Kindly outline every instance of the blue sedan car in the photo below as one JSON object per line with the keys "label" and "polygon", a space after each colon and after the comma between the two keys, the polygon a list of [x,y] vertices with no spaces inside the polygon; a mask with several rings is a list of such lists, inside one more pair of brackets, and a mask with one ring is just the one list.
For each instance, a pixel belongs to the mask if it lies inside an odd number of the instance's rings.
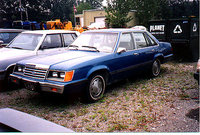
{"label": "blue sedan car", "polygon": [[161,63],[163,63],[173,55],[170,43],[159,42],[156,38],[146,31],[126,29],[109,29],[103,30],[87,31],[81,34],[69,47],[68,51],[56,55],[44,56],[40,56],[18,62],[15,67],[14,71],[11,75],[12,81],[16,83],[23,83],[27,89],[35,91],[52,92],[63,94],[63,93],[76,92],[82,90],[85,100],[92,102],[99,100],[103,95],[107,85],[112,83],[134,75],[134,73],[141,71],[149,71],[153,77],[159,76]]}

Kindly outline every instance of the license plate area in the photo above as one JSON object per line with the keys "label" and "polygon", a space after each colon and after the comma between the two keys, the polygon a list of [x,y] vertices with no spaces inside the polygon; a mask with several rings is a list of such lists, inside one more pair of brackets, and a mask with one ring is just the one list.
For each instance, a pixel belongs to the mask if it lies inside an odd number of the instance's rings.
{"label": "license plate area", "polygon": [[40,89],[39,84],[40,83],[28,82],[24,82],[24,85],[26,89],[33,91],[39,91],[39,87]]}

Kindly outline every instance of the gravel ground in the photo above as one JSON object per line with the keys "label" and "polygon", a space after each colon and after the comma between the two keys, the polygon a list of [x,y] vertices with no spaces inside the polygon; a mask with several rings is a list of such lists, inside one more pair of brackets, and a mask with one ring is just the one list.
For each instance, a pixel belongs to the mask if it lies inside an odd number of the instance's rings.
{"label": "gravel ground", "polygon": [[151,78],[145,75],[141,75],[122,81],[107,88],[107,91],[103,99],[93,104],[85,104],[80,102],[79,97],[72,95],[67,96],[51,95],[44,95],[23,89],[17,89],[10,91],[0,92],[0,108],[10,107],[51,121],[71,129],[77,132],[199,132],[199,91],[197,82],[193,79],[194,63],[182,63],[170,62],[162,65],[162,72],[160,76],[155,78]]}

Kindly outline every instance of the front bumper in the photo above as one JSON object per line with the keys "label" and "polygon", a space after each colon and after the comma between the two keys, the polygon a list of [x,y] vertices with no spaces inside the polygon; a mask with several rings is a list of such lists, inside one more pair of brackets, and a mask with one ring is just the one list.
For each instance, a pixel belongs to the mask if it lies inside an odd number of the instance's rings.
{"label": "front bumper", "polygon": [[163,63],[165,63],[173,59],[173,54],[168,54],[170,55],[164,56],[164,60]]}
{"label": "front bumper", "polygon": [[11,74],[10,77],[11,81],[19,85],[22,84],[24,84],[25,87],[30,90],[37,91],[50,92],[62,94],[65,93],[73,93],[81,91],[86,85],[86,80],[77,81],[75,82],[59,83],[54,81],[48,82],[36,80],[32,78],[27,78],[19,75]]}

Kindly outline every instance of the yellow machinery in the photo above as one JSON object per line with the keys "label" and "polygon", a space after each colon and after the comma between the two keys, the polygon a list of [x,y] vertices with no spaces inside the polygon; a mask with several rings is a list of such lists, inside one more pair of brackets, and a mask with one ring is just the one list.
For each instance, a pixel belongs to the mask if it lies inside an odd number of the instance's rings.
{"label": "yellow machinery", "polygon": [[73,30],[77,31],[81,33],[84,31],[82,27],[77,27],[73,28],[72,26],[72,22],[71,21],[67,21],[63,23],[59,20],[61,19],[57,19],[54,21],[47,21],[46,26],[47,24],[47,29],[52,30],[60,29],[67,30]]}
{"label": "yellow machinery", "polygon": [[60,29],[64,29],[64,25],[63,25],[61,21],[60,23],[60,19],[56,19],[55,21],[49,21],[46,23],[47,27],[47,29],[51,30]]}

